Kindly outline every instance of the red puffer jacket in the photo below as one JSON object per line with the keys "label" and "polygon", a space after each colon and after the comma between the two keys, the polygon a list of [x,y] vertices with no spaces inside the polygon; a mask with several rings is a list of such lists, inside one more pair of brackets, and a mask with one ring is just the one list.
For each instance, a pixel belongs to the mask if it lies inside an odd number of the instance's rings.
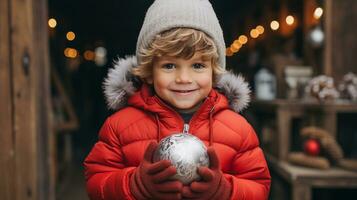
{"label": "red puffer jacket", "polygon": [[[154,140],[158,141],[162,138],[176,132],[183,132],[184,121],[178,113],[164,103],[156,96],[151,95],[148,86],[143,85],[139,91],[132,93],[128,91],[129,86],[122,83],[128,80],[126,70],[135,65],[129,59],[119,61],[114,69],[110,71],[109,76],[105,83],[107,99],[110,107],[120,109],[106,120],[99,133],[99,139],[84,162],[88,193],[91,199],[102,200],[134,199],[129,189],[129,178],[142,159],[147,145]],[[239,111],[245,107],[248,100],[245,96],[248,90],[241,78],[229,74],[221,78],[217,86],[225,92],[226,96],[213,89],[199,109],[193,116],[189,124],[189,132],[202,140],[206,144],[214,147],[220,160],[222,171],[232,185],[231,200],[254,200],[267,199],[270,187],[270,176],[265,159],[254,130],[245,119],[234,111]],[[235,93],[235,97],[231,98],[229,103],[226,97]],[[128,103],[124,108],[124,101]]]}

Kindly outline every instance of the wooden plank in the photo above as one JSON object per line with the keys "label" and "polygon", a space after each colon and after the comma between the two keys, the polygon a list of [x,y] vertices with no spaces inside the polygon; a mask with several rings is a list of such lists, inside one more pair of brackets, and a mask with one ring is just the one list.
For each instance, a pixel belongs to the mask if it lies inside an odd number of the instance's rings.
{"label": "wooden plank", "polygon": [[51,72],[51,77],[53,81],[53,85],[54,87],[57,91],[60,99],[63,104],[63,111],[68,115],[68,119],[65,121],[61,122],[57,122],[54,126],[55,131],[58,132],[66,133],[69,131],[75,130],[78,128],[79,124],[77,116],[74,110],[74,108],[66,91],[62,83],[59,75],[54,66]]}
{"label": "wooden plank", "polygon": [[332,64],[333,40],[332,28],[333,14],[333,5],[332,1],[334,0],[325,0],[324,19],[325,17],[324,23],[325,35],[325,39],[324,58],[324,63],[323,74],[331,76],[332,74],[332,68],[333,68]]}
{"label": "wooden plank", "polygon": [[[1,99],[0,110],[0,125],[1,129],[0,140],[0,199],[10,200],[19,199],[51,199],[49,193],[42,191],[48,188],[54,188],[48,180],[48,176],[45,172],[48,167],[48,156],[41,156],[35,152],[41,152],[36,148],[44,146],[47,142],[38,140],[42,135],[38,134],[41,129],[42,133],[51,134],[51,131],[44,131],[50,127],[46,119],[50,119],[49,114],[50,107],[48,103],[49,101],[49,76],[45,73],[49,74],[48,65],[44,65],[48,60],[47,51],[47,37],[43,37],[46,32],[46,11],[47,7],[43,0],[42,2],[36,1],[35,4],[31,1],[1,1],[0,4],[0,45],[0,83],[1,87],[0,94]],[[22,65],[23,63],[23,55],[29,54],[30,62],[30,68],[24,69]],[[35,43],[42,52],[40,53],[32,51]],[[38,34],[33,37],[32,32],[35,28]],[[42,28],[33,26],[42,22]],[[38,5],[39,9],[35,10],[31,5]],[[48,68],[31,68],[31,66],[40,66]],[[42,14],[42,18],[38,16],[34,18],[31,16]],[[42,116],[42,120],[38,120],[38,116]],[[40,174],[40,180],[35,177]],[[38,23],[32,24],[33,20]],[[36,194],[40,191],[41,196]],[[46,146],[40,150],[46,149]]]}
{"label": "wooden plank", "polygon": [[305,167],[294,165],[286,161],[279,160],[272,155],[266,154],[267,160],[272,170],[280,175],[287,181],[292,184],[297,183],[301,183],[312,186],[329,188],[327,187],[338,187],[353,188],[357,188],[357,172],[350,171],[337,167],[332,167],[329,169],[324,170]]}
{"label": "wooden plank", "polygon": [[9,47],[10,49],[9,12],[9,0],[0,1],[0,70],[0,97],[1,101],[0,106],[0,130],[1,128],[0,138],[0,199],[5,200],[10,200],[15,199],[15,185],[13,177],[14,177],[14,150],[13,131],[12,127],[13,121],[13,117],[12,112],[13,108],[11,96],[11,79],[10,54]]}
{"label": "wooden plank", "polygon": [[268,154],[265,154],[269,165],[272,172],[276,173],[289,183],[291,187],[291,195],[293,200],[310,200],[312,197],[312,188],[344,188],[357,189],[357,173],[351,171],[345,170],[341,168],[335,167],[325,170],[303,167],[291,164],[285,161],[279,160],[273,156]]}
{"label": "wooden plank", "polygon": [[277,110],[277,127],[278,129],[276,134],[277,138],[275,139],[278,141],[275,147],[273,148],[277,149],[275,151],[278,156],[279,160],[280,159],[286,160],[290,149],[290,132],[292,124],[291,119],[291,112],[288,108],[284,106],[285,107],[279,107]]}
{"label": "wooden plank", "polygon": [[37,116],[36,121],[38,145],[37,157],[38,159],[38,186],[39,190],[38,199],[45,200],[55,200],[55,174],[56,176],[55,167],[55,136],[51,119],[52,119],[52,115],[50,79],[49,43],[48,28],[47,23],[48,17],[47,8],[47,0],[37,0],[33,2],[33,8],[32,13],[34,21],[33,26],[34,33],[33,44],[36,48],[36,52],[34,52],[34,65],[36,69],[34,81],[36,79],[35,93],[35,97],[39,97],[35,100],[36,104],[36,112]]}
{"label": "wooden plank", "polygon": [[341,80],[342,76],[348,72],[352,72],[357,73],[357,69],[355,59],[355,55],[357,51],[357,41],[355,37],[357,30],[357,4],[355,0],[345,0],[341,1],[329,0],[325,0],[325,28],[326,36],[325,63],[326,68],[325,70],[326,74],[333,76],[337,80]]}
{"label": "wooden plank", "polygon": [[35,122],[36,118],[35,99],[36,101],[35,90],[35,81],[36,75],[34,59],[34,49],[32,44],[33,32],[33,14],[32,16],[33,2],[30,0],[13,0],[10,7],[11,17],[11,29],[12,27],[11,43],[12,51],[11,60],[13,72],[14,100],[14,110],[15,150],[16,154],[15,161],[15,166],[16,176],[14,176],[16,183],[16,200],[34,200],[38,199],[38,188],[37,181],[38,176],[37,169],[37,148],[36,126]]}
{"label": "wooden plank", "polygon": [[51,137],[50,112],[50,95],[48,49],[48,42],[46,22],[47,18],[46,3],[44,0],[37,1],[29,0],[15,0],[11,2],[10,10],[11,26],[12,30],[11,39],[11,64],[13,72],[14,132],[14,139],[16,156],[15,163],[16,199],[37,199],[51,199],[51,193],[54,197],[53,185],[55,183],[49,178],[51,173],[49,169],[50,158],[49,156],[50,148],[48,145]]}
{"label": "wooden plank", "polygon": [[50,155],[53,150],[49,145],[53,136],[51,129],[50,114],[50,93],[48,55],[47,16],[47,6],[46,1],[42,0],[37,1],[33,0],[12,0],[10,7],[10,11],[11,37],[10,44],[12,52],[11,56],[12,82],[13,87],[14,123],[13,122],[15,151],[16,155],[15,160],[15,193],[15,200],[31,200],[54,199],[54,182],[51,178],[53,163],[53,159]]}
{"label": "wooden plank", "polygon": [[308,185],[299,183],[294,183],[292,187],[292,200],[311,200],[312,198],[311,193],[312,195],[311,189]]}

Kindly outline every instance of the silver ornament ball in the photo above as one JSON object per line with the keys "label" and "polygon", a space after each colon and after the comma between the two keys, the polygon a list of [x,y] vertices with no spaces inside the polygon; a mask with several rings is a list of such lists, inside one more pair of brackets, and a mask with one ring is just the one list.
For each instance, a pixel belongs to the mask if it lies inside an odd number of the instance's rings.
{"label": "silver ornament ball", "polygon": [[206,148],[203,142],[198,138],[190,134],[182,133],[178,133],[166,137],[161,140],[157,149],[155,152],[153,160],[156,162],[160,160],[170,160],[172,164],[177,168],[177,174],[172,178],[179,180],[185,185],[189,184],[193,181],[201,179],[197,172],[198,167],[204,166],[207,167],[209,166],[209,159]]}

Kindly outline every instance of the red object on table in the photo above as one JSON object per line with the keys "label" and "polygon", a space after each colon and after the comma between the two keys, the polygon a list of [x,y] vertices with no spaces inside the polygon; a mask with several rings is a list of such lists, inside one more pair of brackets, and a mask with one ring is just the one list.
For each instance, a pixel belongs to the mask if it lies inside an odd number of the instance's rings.
{"label": "red object on table", "polygon": [[309,139],[305,141],[303,147],[305,153],[312,156],[317,156],[320,152],[320,143],[315,139]]}

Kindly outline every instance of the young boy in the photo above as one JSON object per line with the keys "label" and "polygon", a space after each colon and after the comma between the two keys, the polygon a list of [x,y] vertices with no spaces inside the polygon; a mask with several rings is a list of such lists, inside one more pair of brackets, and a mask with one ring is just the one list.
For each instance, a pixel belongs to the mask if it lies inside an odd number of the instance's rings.
{"label": "young boy", "polygon": [[[221,28],[209,0],[156,0],[148,10],[138,39],[136,56],[119,60],[109,74],[104,84],[106,97],[109,107],[118,111],[106,120],[99,133],[99,139],[84,162],[88,193],[91,199],[103,199],[107,200],[122,199],[199,199],[203,200],[214,199],[254,200],[267,199],[270,187],[270,176],[263,153],[259,146],[257,137],[253,129],[239,113],[249,102],[249,88],[241,77],[225,72],[225,46]],[[193,134],[202,140],[208,148],[210,166],[197,169],[202,179],[185,186],[180,181],[170,179],[176,172],[175,167],[167,160],[152,162],[152,155],[161,139],[175,132],[183,132]]]}

